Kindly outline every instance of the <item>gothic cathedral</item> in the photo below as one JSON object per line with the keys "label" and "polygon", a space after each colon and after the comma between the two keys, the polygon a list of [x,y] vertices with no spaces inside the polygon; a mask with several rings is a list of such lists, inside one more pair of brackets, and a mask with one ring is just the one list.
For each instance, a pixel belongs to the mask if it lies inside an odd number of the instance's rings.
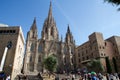
{"label": "gothic cathedral", "polygon": [[30,29],[27,34],[26,45],[25,55],[24,66],[24,74],[33,74],[43,71],[44,68],[43,63],[43,59],[48,56],[50,55],[54,55],[57,59],[58,64],[57,65],[57,71],[69,71],[74,69],[75,65],[74,62],[75,64],[75,40],[73,38],[72,34],[70,30],[69,25],[68,26],[67,32],[66,34],[65,41],[63,41],[61,37],[61,39],[59,39],[59,34],[57,28],[56,23],[52,14],[52,5],[50,1],[49,13],[48,11],[48,16],[45,20],[41,34],[41,39],[38,39],[38,34],[37,30],[36,19],[34,19],[33,23]]}

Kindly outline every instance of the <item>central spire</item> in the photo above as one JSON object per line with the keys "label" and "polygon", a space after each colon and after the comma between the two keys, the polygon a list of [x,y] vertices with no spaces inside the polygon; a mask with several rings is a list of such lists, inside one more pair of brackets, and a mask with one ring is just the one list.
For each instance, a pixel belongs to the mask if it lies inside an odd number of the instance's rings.
{"label": "central spire", "polygon": [[54,18],[52,15],[52,3],[50,0],[49,13],[48,11],[48,16],[45,20],[43,27],[42,34],[42,39],[47,40],[51,40],[58,41],[59,39],[58,35],[59,37],[58,32],[56,25],[56,21],[55,23]]}
{"label": "central spire", "polygon": [[48,16],[48,21],[51,21],[52,19],[52,2],[50,0],[50,4]]}
{"label": "central spire", "polygon": [[67,33],[70,33],[70,30],[69,25],[68,23]]}

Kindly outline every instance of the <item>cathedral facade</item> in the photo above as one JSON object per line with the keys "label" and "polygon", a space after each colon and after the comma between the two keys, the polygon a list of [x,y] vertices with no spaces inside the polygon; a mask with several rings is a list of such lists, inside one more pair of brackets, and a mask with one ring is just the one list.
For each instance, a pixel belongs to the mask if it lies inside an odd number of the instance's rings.
{"label": "cathedral facade", "polygon": [[50,2],[49,13],[48,11],[48,16],[45,20],[44,25],[43,23],[43,28],[41,32],[41,37],[42,38],[38,39],[38,32],[36,23],[36,19],[34,19],[33,23],[30,29],[30,32],[29,30],[27,34],[26,45],[25,55],[24,66],[24,74],[33,74],[43,71],[44,69],[43,61],[45,57],[47,57],[51,55],[54,55],[57,59],[57,71],[68,71],[68,72],[74,69],[75,65],[75,40],[73,38],[72,34],[69,27],[69,24],[68,27],[66,34],[65,41],[63,41],[61,37],[61,39],[59,39],[59,35],[55,21],[52,14],[52,6]]}

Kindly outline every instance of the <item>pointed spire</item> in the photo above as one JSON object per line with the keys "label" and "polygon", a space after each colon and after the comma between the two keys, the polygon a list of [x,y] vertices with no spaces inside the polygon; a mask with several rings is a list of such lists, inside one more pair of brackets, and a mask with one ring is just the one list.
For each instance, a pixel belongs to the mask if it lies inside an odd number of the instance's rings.
{"label": "pointed spire", "polygon": [[33,30],[37,29],[36,24],[36,17],[35,17],[32,25],[31,28]]}
{"label": "pointed spire", "polygon": [[52,2],[50,0],[50,5],[49,9],[48,18],[49,22],[52,18]]}
{"label": "pointed spire", "polygon": [[67,33],[70,33],[70,30],[69,25],[68,23]]}
{"label": "pointed spire", "polygon": [[36,23],[36,17],[34,17],[34,19],[33,23]]}
{"label": "pointed spire", "polygon": [[63,40],[63,38],[61,34],[61,43]]}

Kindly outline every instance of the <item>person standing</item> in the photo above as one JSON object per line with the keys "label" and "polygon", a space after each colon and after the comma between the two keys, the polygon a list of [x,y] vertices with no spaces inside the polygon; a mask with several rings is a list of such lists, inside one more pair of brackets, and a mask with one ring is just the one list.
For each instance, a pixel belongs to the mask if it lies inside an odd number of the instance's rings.
{"label": "person standing", "polygon": [[75,80],[75,76],[76,75],[72,74],[72,80]]}
{"label": "person standing", "polygon": [[91,77],[92,80],[97,80],[96,74],[92,74]]}
{"label": "person standing", "polygon": [[10,80],[10,76],[11,75],[7,76],[6,80]]}

